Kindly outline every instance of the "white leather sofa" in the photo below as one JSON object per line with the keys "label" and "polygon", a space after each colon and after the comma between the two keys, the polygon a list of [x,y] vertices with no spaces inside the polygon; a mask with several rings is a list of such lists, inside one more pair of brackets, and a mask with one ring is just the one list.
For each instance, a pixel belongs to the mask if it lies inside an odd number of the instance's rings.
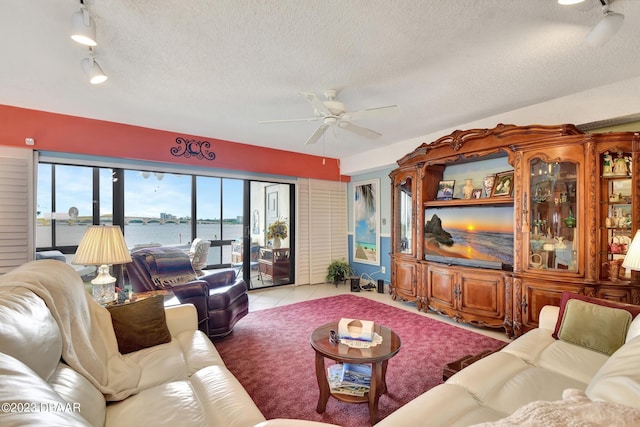
{"label": "white leather sofa", "polygon": [[640,315],[632,321],[627,333],[625,343],[611,356],[552,337],[559,313],[559,307],[547,306],[541,310],[539,328],[530,331],[509,344],[500,351],[483,358],[452,376],[446,382],[427,391],[379,422],[375,427],[458,426],[506,426],[629,425],[640,425]]}
{"label": "white leather sofa", "polygon": [[[166,308],[166,322],[170,335],[170,342],[149,347],[123,355],[119,353],[108,311],[93,301],[85,291],[81,279],[71,267],[54,259],[28,263],[0,277],[0,425],[5,426],[186,426],[258,426],[262,427],[324,425],[300,420],[266,420],[241,385],[226,367],[211,341],[197,327],[196,310],[191,304]],[[82,310],[66,305],[74,300]],[[64,294],[57,298],[52,287]],[[84,347],[88,341],[93,347]]]}

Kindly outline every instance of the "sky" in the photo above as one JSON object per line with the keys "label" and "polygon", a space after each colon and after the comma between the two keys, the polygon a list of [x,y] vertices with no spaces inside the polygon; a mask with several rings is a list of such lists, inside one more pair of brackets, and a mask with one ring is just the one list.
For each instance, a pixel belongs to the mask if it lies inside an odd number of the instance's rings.
{"label": "sky", "polygon": [[[191,176],[165,173],[158,174],[127,170],[125,174],[125,216],[159,217],[161,213],[168,213],[179,218],[191,216]],[[197,183],[198,219],[220,219],[220,193],[223,192],[223,219],[234,219],[242,215],[243,191],[243,180],[206,177],[198,177]],[[56,211],[67,214],[70,207],[77,207],[79,216],[90,216],[92,212],[92,167],[56,165]],[[38,211],[43,215],[51,212],[51,164],[40,164],[38,176]],[[101,215],[112,213],[112,178],[110,169],[101,169],[100,181]]]}
{"label": "sky", "polygon": [[442,220],[442,229],[447,230],[453,229],[459,230],[487,232],[513,233],[514,221],[513,214],[513,208],[509,207],[471,207],[457,208],[450,208],[428,209],[425,212],[425,221],[429,221],[434,213]]}

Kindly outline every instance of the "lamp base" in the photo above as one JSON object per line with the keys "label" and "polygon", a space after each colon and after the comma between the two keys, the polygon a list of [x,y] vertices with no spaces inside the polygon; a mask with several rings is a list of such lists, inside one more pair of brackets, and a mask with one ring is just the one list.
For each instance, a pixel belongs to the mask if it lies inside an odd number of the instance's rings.
{"label": "lamp base", "polygon": [[91,281],[92,285],[92,297],[100,304],[105,305],[111,303],[116,299],[115,286],[116,279],[109,274],[109,267],[106,265],[101,265],[98,269],[98,276]]}

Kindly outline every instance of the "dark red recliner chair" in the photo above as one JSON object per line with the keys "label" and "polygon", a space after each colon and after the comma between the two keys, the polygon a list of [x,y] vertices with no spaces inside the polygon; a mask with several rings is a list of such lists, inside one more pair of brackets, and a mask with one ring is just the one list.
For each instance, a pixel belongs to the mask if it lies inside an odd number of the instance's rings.
{"label": "dark red recliner chair", "polygon": [[169,247],[154,247],[134,250],[131,254],[132,262],[127,264],[126,271],[134,292],[145,292],[154,290],[167,289],[171,290],[181,303],[195,305],[198,315],[199,329],[213,339],[221,338],[231,333],[235,324],[248,313],[248,299],[246,282],[241,278],[236,278],[236,271],[232,269],[224,269],[208,272],[198,278],[193,268],[189,256],[181,249]]}

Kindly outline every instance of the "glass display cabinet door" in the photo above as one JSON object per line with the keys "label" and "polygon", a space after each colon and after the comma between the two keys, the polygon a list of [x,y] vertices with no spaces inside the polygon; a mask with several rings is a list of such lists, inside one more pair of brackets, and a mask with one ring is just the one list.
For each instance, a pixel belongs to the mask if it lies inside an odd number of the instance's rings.
{"label": "glass display cabinet door", "polygon": [[580,247],[576,225],[579,220],[577,206],[578,195],[577,176],[578,167],[576,163],[568,162],[548,162],[535,157],[530,163],[530,223],[529,256],[528,265],[530,269],[561,270],[576,272],[578,268],[578,261]]}
{"label": "glass display cabinet door", "polygon": [[408,254],[413,254],[413,179],[408,177],[397,184],[397,198],[399,209],[399,214],[397,222],[396,237],[396,248],[399,253]]}
{"label": "glass display cabinet door", "polygon": [[604,245],[601,251],[601,264],[600,280],[618,281],[620,279],[629,279],[631,275],[630,271],[625,272],[621,265],[633,237],[632,222],[632,201],[631,152],[611,152],[607,151],[601,155],[602,173],[601,179],[602,183],[602,197],[601,204],[603,223],[600,228],[603,234],[601,239]]}

